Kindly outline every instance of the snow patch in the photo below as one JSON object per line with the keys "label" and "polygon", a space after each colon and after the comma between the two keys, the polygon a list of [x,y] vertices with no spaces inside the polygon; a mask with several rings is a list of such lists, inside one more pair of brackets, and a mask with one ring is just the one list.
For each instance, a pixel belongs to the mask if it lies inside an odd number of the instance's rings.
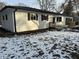
{"label": "snow patch", "polygon": [[0,38],[0,59],[72,59],[72,55],[74,55],[71,53],[77,53],[78,55],[79,51],[79,33],[71,32],[53,31],[48,31],[48,32],[32,35],[26,36],[28,35],[18,36],[12,37],[10,38],[6,37]]}

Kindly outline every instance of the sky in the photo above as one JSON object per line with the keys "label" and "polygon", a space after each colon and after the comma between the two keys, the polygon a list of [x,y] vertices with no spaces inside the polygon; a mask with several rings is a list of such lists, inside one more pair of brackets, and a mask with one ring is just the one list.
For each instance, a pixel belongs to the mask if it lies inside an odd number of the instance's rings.
{"label": "sky", "polygon": [[[28,6],[35,8],[39,8],[39,6],[36,0],[0,0],[2,2],[4,2],[11,5],[15,5],[19,3],[23,3]],[[58,5],[60,5],[63,1],[64,0],[56,0]]]}

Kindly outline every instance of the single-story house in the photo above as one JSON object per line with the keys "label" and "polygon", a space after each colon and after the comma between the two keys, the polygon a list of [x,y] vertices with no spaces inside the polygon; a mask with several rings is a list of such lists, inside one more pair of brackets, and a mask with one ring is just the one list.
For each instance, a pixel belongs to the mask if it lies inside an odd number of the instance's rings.
{"label": "single-story house", "polygon": [[5,6],[0,12],[0,17],[2,28],[3,28],[9,31],[14,32],[18,32],[31,31],[36,30],[49,28],[50,27],[50,23],[54,24],[58,26],[62,26],[69,25],[67,24],[68,20],[72,19],[73,21],[73,17],[65,16],[61,14],[47,11],[43,10],[41,10],[29,7],[17,6]]}

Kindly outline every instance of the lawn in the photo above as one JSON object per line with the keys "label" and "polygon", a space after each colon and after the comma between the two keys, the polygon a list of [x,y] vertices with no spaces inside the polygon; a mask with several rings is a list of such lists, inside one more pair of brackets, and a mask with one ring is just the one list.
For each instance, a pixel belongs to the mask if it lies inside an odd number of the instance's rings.
{"label": "lawn", "polygon": [[0,37],[0,59],[79,59],[79,33],[73,32],[56,31],[47,31],[47,32],[36,34],[28,35],[24,35],[18,36],[16,35],[12,37]]}

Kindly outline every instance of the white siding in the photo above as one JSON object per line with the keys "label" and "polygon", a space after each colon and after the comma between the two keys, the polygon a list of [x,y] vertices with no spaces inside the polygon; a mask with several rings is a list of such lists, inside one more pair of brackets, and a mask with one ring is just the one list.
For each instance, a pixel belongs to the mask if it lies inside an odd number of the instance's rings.
{"label": "white siding", "polygon": [[[29,11],[19,10],[15,12],[15,16],[14,14],[14,10],[12,9],[7,8],[6,10],[5,8],[5,10],[1,12],[1,18],[2,28],[3,28],[9,31],[14,32],[15,32],[15,27],[16,27],[16,30],[18,32],[27,31],[31,31],[41,29],[49,28],[49,23],[52,22],[53,22],[53,17],[56,17],[55,22],[56,26],[64,26],[66,22],[66,17],[65,16],[57,15],[48,14],[48,22],[47,20],[43,20],[42,22],[41,15],[44,13],[38,13],[37,11],[38,16],[38,20],[28,20],[28,12],[33,13],[37,13],[32,11],[31,12]],[[62,21],[61,22],[57,22],[57,17],[62,17]],[[9,20],[3,20],[2,16],[6,17],[5,16],[7,13],[8,19]],[[14,15],[15,17],[16,26],[15,25],[14,22]]]}
{"label": "white siding", "polygon": [[[2,27],[3,28],[9,31],[14,32],[15,32],[14,21],[14,14],[12,9],[4,9],[6,10],[2,11],[1,15],[1,19]],[[8,20],[7,18],[7,21],[5,15],[7,15]],[[4,15],[4,19],[3,21],[3,17]]]}
{"label": "white siding", "polygon": [[[56,24],[55,22],[56,26],[64,26],[65,24],[65,20],[63,16],[59,15],[55,15],[56,18],[55,19]],[[61,22],[57,22],[57,17],[61,17]]]}
{"label": "white siding", "polygon": [[41,14],[40,13],[36,13],[38,14],[38,20],[30,20],[29,22],[28,17],[28,12],[26,11],[18,11],[15,13],[16,15],[15,14],[16,18],[16,28],[17,32],[28,31],[36,30],[41,29],[48,28],[48,21],[44,20],[43,22],[41,19]]}
{"label": "white siding", "polygon": [[[73,20],[73,17],[69,17],[60,15],[50,15],[49,18],[49,22],[53,22],[53,17],[55,17],[55,25],[57,26],[64,27],[68,26],[66,24],[66,18],[72,18]],[[61,19],[62,17],[61,22],[57,22],[57,17],[61,17]]]}
{"label": "white siding", "polygon": [[51,22],[53,22],[53,15],[49,15],[48,21]]}

